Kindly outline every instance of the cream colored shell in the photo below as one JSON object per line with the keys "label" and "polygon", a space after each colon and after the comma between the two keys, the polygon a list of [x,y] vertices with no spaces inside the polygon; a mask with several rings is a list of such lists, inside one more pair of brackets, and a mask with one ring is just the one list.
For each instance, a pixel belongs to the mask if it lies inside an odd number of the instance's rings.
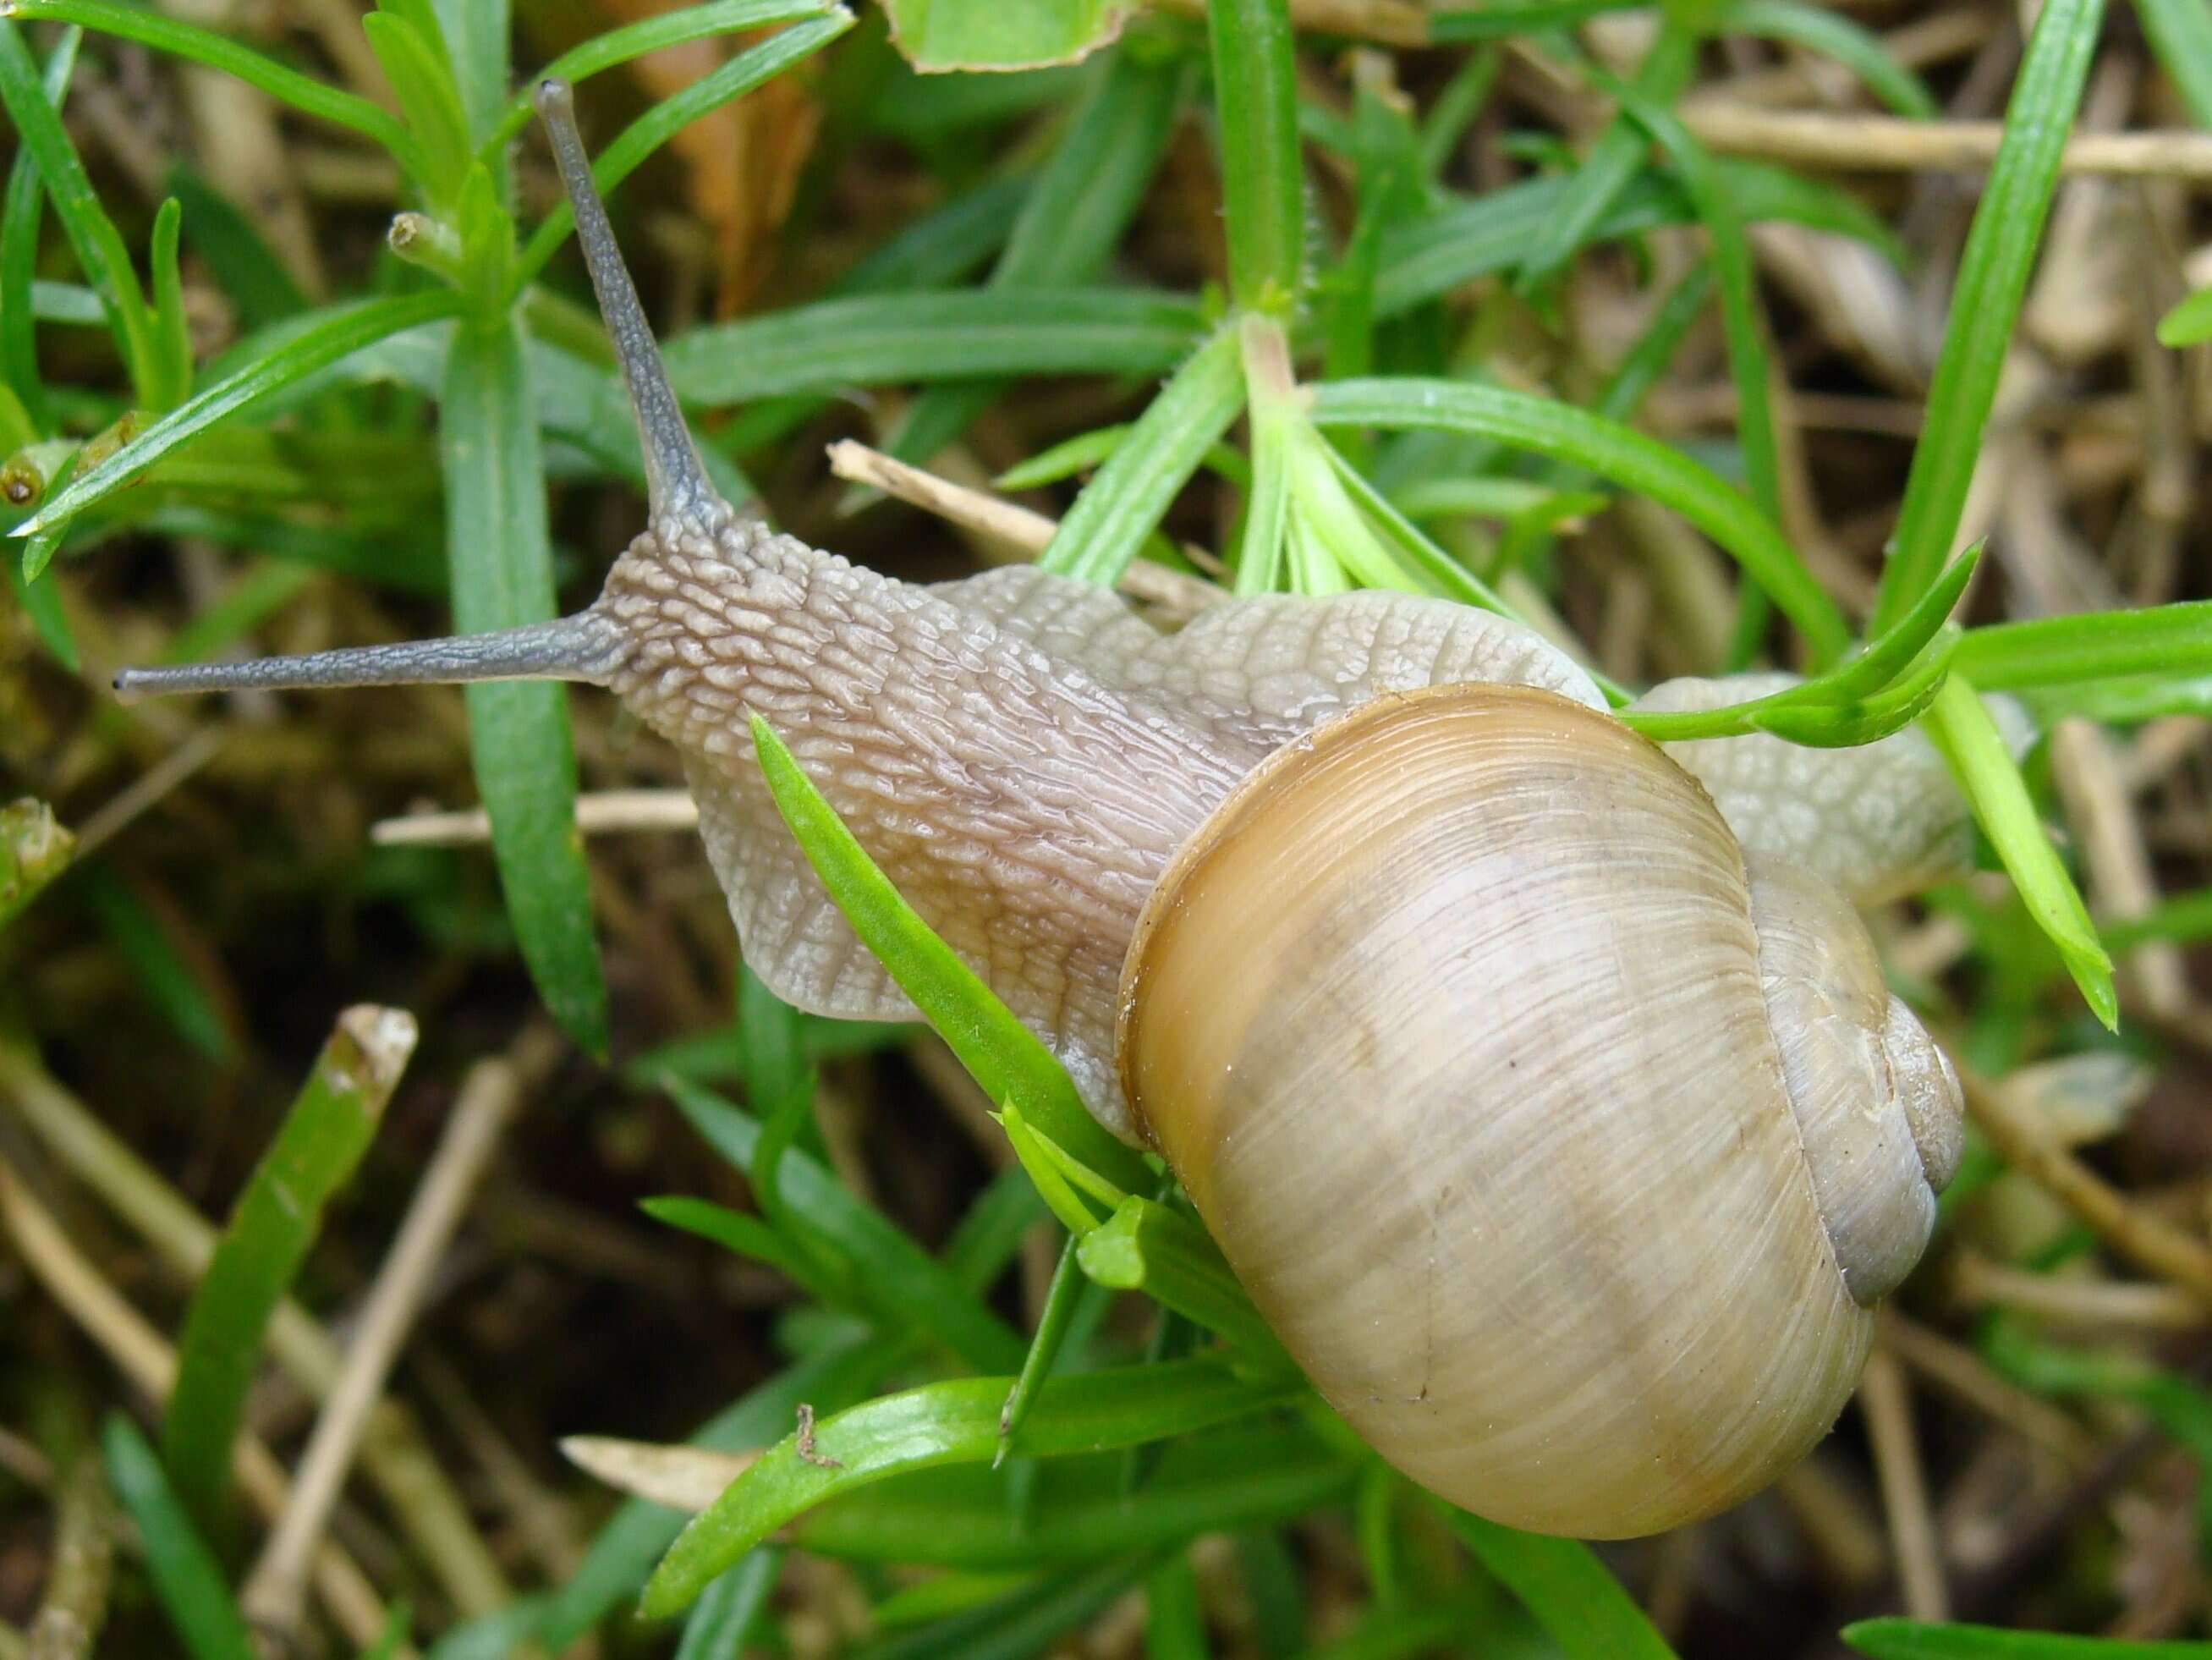
{"label": "cream colored shell", "polygon": [[1816,1203],[1762,996],[1759,953],[1738,847],[1703,791],[1645,741],[1607,717],[1538,690],[1465,685],[1384,697],[1287,748],[1245,781],[1174,861],[1147,907],[1124,974],[1120,1060],[1131,1099],[1261,1311],[1326,1399],[1392,1463],[1451,1501],[1513,1526],[1589,1537],[1642,1535],[1713,1513],[1762,1487],[1830,1428],[1864,1363],[1872,1318],[1847,1290]]}

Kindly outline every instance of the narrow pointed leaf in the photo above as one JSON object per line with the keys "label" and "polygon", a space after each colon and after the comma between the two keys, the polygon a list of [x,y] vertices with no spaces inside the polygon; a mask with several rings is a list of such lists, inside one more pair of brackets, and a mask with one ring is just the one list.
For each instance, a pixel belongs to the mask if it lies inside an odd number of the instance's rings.
{"label": "narrow pointed leaf", "polygon": [[404,1011],[362,1006],[346,1010],[235,1205],[193,1297],[179,1341],[177,1377],[163,1420],[162,1458],[179,1497],[212,1538],[224,1540],[229,1534],[231,1460],[250,1385],[258,1365],[267,1324],[316,1239],[325,1207],[349,1178],[373,1136],[415,1045],[416,1025]]}
{"label": "narrow pointed leaf", "polygon": [[[475,775],[492,824],[493,850],[521,954],[550,1012],[584,1049],[603,1055],[608,1041],[605,990],[592,928],[588,874],[574,816],[576,765],[563,687],[554,682],[477,683],[465,687]],[[483,632],[551,618],[555,606],[541,448],[525,350],[517,327],[504,322],[487,330],[465,325],[454,332],[441,400],[440,442],[447,487],[447,532],[455,625],[463,633]]]}
{"label": "narrow pointed leaf", "polygon": [[1173,499],[1244,406],[1244,386],[1239,362],[1237,330],[1224,327],[1186,359],[1084,490],[1036,561],[1042,568],[1108,586],[1118,579],[1162,519]]}
{"label": "narrow pointed leaf", "polygon": [[109,1417],[101,1437],[109,1479],[118,1499],[136,1526],[156,1596],[185,1652],[192,1660],[256,1660],[257,1651],[227,1585],[219,1562],[166,1480],[159,1459],[135,1425],[119,1414]]}
{"label": "narrow pointed leaf", "polygon": [[[826,1500],[896,1475],[955,1463],[988,1464],[997,1449],[1000,1416],[1013,1380],[1002,1377],[954,1380],[882,1397],[818,1423],[805,1450],[795,1434],[769,1449],[683,1532],[648,1584],[641,1606],[649,1617],[665,1616],[683,1608],[717,1575],[778,1528]],[[1040,1388],[1023,1438],[1026,1456],[1057,1457],[1114,1449],[1183,1434],[1255,1412],[1295,1392],[1296,1383],[1247,1381],[1218,1361],[1191,1360],[1050,1379]]]}
{"label": "narrow pointed leaf", "polygon": [[444,291],[355,302],[335,307],[291,334],[286,343],[206,387],[141,432],[137,438],[50,496],[32,520],[17,526],[12,533],[21,538],[61,526],[82,510],[132,480],[160,458],[264,395],[296,381],[389,336],[454,314],[461,302],[457,294]]}
{"label": "narrow pointed leaf", "polygon": [[995,1101],[1017,1103],[1061,1145],[1125,1188],[1146,1185],[1145,1167],[1131,1150],[1114,1140],[1084,1109],[1066,1073],[1041,1042],[994,997],[980,978],[929,930],[866,854],[765,721],[755,715],[751,725],[761,764],[780,811],[835,902],[861,938]]}

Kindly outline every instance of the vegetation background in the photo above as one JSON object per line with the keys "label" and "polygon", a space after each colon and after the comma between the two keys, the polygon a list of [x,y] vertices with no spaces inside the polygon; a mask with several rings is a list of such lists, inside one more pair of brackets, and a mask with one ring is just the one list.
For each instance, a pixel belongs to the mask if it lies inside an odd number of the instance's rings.
{"label": "vegetation background", "polygon": [[[0,1660],[83,1655],[1123,1656],[2173,1656],[2206,1653],[2212,1552],[2212,1030],[2191,948],[2212,931],[2212,632],[2203,460],[2212,423],[2212,48],[2208,0],[1678,3],[1220,0],[1125,15],[1100,0],[904,0],[854,16],[814,0],[17,0],[0,6]],[[667,752],[601,698],[533,685],[117,706],[114,666],[478,629],[579,604],[640,522],[638,451],[520,87],[550,67],[574,79],[602,186],[721,485],[802,538],[916,580],[1033,556],[1173,610],[1196,580],[1310,592],[1384,583],[1520,611],[1624,684],[1771,662],[1819,677],[1781,721],[1803,740],[1857,743],[1917,721],[1952,757],[1985,835],[1984,873],[1872,919],[1895,980],[1972,1073],[1976,1136],[1927,1264],[1896,1300],[1856,1408],[1806,1465],[1740,1511],[1669,1536],[1599,1549],[1514,1535],[1435,1504],[1353,1445],[1289,1382],[1202,1232],[1073,1114],[1065,1080],[911,921],[887,912],[874,939],[960,1041],[797,1017],[744,978]],[[789,769],[786,812],[842,894],[872,879]],[[2021,769],[1993,750],[1970,686],[2021,694],[2046,733]]]}

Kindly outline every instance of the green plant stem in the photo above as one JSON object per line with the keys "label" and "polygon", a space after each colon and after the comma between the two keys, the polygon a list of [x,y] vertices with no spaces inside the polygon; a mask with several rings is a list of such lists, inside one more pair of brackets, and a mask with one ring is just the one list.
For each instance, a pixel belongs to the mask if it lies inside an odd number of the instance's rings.
{"label": "green plant stem", "polygon": [[1959,647],[1954,666],[1984,690],[2014,690],[2096,681],[2124,676],[2157,673],[2185,678],[2212,672],[2212,601],[2193,601],[2160,606],[1989,625],[1967,631]]}
{"label": "green plant stem", "polygon": [[346,1010],[239,1201],[191,1303],[179,1341],[177,1377],[163,1420],[163,1459],[179,1498],[216,1539],[227,1534],[232,1452],[243,1418],[246,1391],[260,1356],[268,1323],[318,1233],[324,1207],[351,1173],[368,1143],[415,1044],[416,1025],[404,1012],[363,1006]]}
{"label": "green plant stem", "polygon": [[1291,27],[1286,0],[1209,0],[1207,16],[1217,110],[1231,295],[1244,307],[1280,313],[1295,307],[1301,292],[1305,240],[1303,182],[1297,138]]}
{"label": "green plant stem", "polygon": [[74,836],[58,822],[50,806],[27,798],[0,807],[0,928],[21,912],[41,891],[68,867],[74,847]]}
{"label": "green plant stem", "polygon": [[1950,554],[2057,180],[2060,159],[2081,96],[2103,15],[2102,0],[2049,0],[2038,16],[2008,109],[2005,131],[1968,234],[1917,445],[1869,626],[1878,632],[1893,624],[1929,585]]}

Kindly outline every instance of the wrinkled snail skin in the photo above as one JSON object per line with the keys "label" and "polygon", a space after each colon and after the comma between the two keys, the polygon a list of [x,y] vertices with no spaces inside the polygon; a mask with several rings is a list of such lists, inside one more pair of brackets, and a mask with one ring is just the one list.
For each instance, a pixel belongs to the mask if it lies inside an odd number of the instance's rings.
{"label": "wrinkled snail skin", "polygon": [[[1704,790],[1620,723],[1540,692],[1470,685],[1382,698],[1271,757],[1181,853],[1148,905],[1125,976],[1121,1058],[1131,1099],[1260,1308],[1324,1396],[1385,1456],[1430,1488],[1491,1518],[1542,1531],[1604,1537],[1656,1531],[1723,1509],[1765,1485],[1828,1430],[1856,1383],[1873,1330],[1869,1304],[1920,1254],[1929,1184],[1889,1085],[1887,1039],[1906,1066],[1942,1065],[1909,1013],[1895,1032],[1863,926],[1826,888],[1787,875],[1757,883]],[[1892,1244],[1883,1189],[1902,1175],[1909,1241]],[[1811,1037],[1778,1037],[1785,1019],[1808,1020]]]}
{"label": "wrinkled snail skin", "polygon": [[[1858,905],[1881,904],[1966,873],[1972,869],[1973,826],[1968,808],[1932,743],[1915,727],[1868,745],[1841,750],[1810,749],[1765,733],[1664,743],[1665,751],[1705,786],[1745,848],[1826,879]],[[1800,676],[1781,672],[1758,672],[1714,678],[1685,677],[1656,685],[1629,706],[1635,712],[1702,711],[1753,700],[1800,684]],[[1984,700],[2014,756],[2024,754],[2034,738],[2033,723],[2015,699],[1993,696]]]}
{"label": "wrinkled snail skin", "polygon": [[[1720,1510],[1764,1485],[1826,1432],[1864,1362],[1874,1304],[1917,1259],[1959,1144],[1957,1082],[1916,1019],[1883,990],[1871,945],[1789,808],[1807,789],[1791,762],[1675,751],[1714,781],[1713,793],[1615,719],[1584,671],[1523,626],[1449,602],[1380,593],[1227,600],[1163,635],[1101,588],[1027,568],[927,587],[899,583],[741,519],[708,483],[595,195],[561,85],[538,96],[644,442],[651,514],[592,605],[574,617],[478,636],[118,675],[119,694],[552,678],[604,685],[679,751],[747,963],[787,1001],[828,1016],[897,1018],[915,1012],[836,909],[777,812],[757,765],[747,717],[763,716],[909,904],[1060,1057],[1102,1123],[1162,1151],[1285,1345],[1358,1432],[1412,1478],[1480,1513],[1528,1528],[1595,1536],[1646,1533]],[[1843,861],[1864,892],[1918,869],[1928,836],[1865,835]],[[1893,759],[1853,789],[1919,787]]]}

